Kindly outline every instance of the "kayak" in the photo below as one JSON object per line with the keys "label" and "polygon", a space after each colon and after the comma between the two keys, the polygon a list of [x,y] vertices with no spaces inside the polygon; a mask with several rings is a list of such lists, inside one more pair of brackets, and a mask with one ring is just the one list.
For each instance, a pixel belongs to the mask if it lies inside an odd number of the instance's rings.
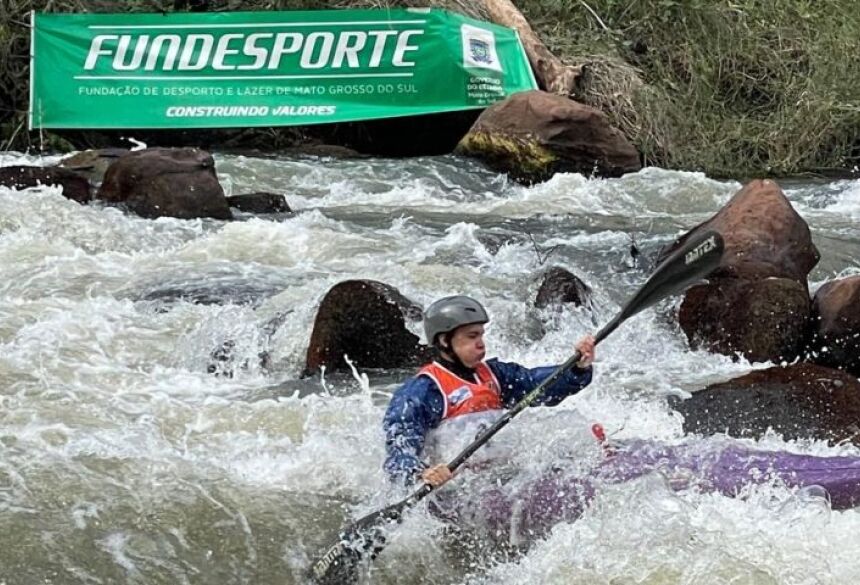
{"label": "kayak", "polygon": [[581,469],[567,469],[563,466],[554,467],[532,480],[505,485],[491,485],[484,489],[460,490],[459,497],[454,490],[440,492],[429,508],[436,516],[479,530],[492,540],[518,544],[542,537],[557,523],[575,521],[602,487],[625,482],[653,473],[659,473],[675,491],[694,489],[737,497],[748,486],[775,483],[791,488],[818,486],[826,492],[832,509],[839,510],[860,505],[860,456],[818,456],[779,451],[761,451],[734,445],[704,448],[700,445],[683,445],[671,446],[649,441],[632,441],[624,444],[606,446],[603,458],[584,474]]}

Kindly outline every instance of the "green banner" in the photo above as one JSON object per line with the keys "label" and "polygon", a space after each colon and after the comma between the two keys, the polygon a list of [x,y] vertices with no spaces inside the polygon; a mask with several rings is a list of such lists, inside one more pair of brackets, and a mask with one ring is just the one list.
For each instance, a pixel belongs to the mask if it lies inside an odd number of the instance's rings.
{"label": "green banner", "polygon": [[518,36],[513,30],[437,9],[394,9],[386,10],[133,14],[33,14],[29,127],[34,128],[190,128],[302,125],[403,116],[485,107],[513,93],[537,87]]}

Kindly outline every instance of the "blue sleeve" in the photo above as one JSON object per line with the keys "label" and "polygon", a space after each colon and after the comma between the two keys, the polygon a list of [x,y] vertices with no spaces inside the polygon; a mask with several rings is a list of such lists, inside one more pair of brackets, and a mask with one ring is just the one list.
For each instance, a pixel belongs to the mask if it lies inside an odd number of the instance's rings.
{"label": "blue sleeve", "polygon": [[[493,358],[486,363],[495,374],[501,386],[501,396],[503,404],[506,408],[512,407],[552,374],[556,370],[557,366],[538,367],[529,369],[513,362],[501,362]],[[574,366],[563,374],[543,392],[542,396],[531,405],[555,406],[568,397],[577,393],[591,382],[593,367],[583,369]]]}
{"label": "blue sleeve", "polygon": [[420,460],[427,433],[441,422],[444,408],[443,397],[431,379],[425,376],[418,376],[409,380],[394,393],[388,407],[383,420],[383,430],[385,434],[386,458],[383,466],[392,481],[409,484],[415,480],[415,476],[427,466]]}

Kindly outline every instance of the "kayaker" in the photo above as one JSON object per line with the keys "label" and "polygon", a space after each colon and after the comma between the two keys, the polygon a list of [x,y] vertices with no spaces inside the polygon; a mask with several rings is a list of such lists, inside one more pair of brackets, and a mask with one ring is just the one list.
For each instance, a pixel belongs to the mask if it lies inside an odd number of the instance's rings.
{"label": "kayaker", "polygon": [[[490,320],[487,312],[479,302],[467,296],[451,296],[436,300],[424,314],[424,328],[427,341],[437,349],[437,359],[423,367],[394,393],[383,420],[386,443],[385,470],[393,481],[408,484],[419,479],[436,487],[450,480],[452,475],[445,463],[425,464],[422,457],[428,433],[453,419],[510,408],[555,371],[556,366],[528,368],[516,363],[499,361],[495,358],[485,361],[484,325]],[[591,381],[595,342],[593,336],[587,334],[574,345],[582,353],[582,359],[553,383],[533,405],[554,406],[588,385]]]}

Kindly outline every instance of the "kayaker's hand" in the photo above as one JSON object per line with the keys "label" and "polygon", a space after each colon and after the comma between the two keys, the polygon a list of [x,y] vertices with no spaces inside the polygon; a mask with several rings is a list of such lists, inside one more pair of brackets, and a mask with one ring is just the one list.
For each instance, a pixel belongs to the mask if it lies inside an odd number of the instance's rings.
{"label": "kayaker's hand", "polygon": [[589,367],[593,363],[595,356],[595,340],[593,336],[589,334],[579,340],[575,346],[576,350],[580,351],[581,355],[581,359],[577,362],[576,366],[582,369]]}
{"label": "kayaker's hand", "polygon": [[423,471],[421,475],[421,479],[435,488],[437,488],[447,482],[453,477],[453,473],[449,469],[446,464],[439,464]]}

